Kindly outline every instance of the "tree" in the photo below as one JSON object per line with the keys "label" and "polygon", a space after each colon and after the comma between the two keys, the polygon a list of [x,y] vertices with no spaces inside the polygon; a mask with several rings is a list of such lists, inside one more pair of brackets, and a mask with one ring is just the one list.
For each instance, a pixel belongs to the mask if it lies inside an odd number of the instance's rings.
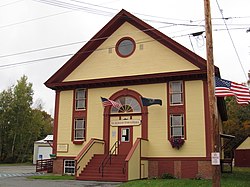
{"label": "tree", "polygon": [[11,141],[10,137],[11,137],[10,133],[11,131],[11,126],[13,118],[12,115],[12,109],[13,95],[13,91],[12,87],[7,90],[5,90],[1,93],[0,94],[0,161],[6,159],[10,151],[9,142]]}
{"label": "tree", "polygon": [[250,127],[249,129],[248,125],[250,122],[250,106],[248,105],[238,105],[234,97],[227,97],[226,100],[226,105],[227,109],[228,119],[227,121],[223,122],[223,130],[225,134],[228,134],[236,136],[235,137],[228,145],[225,149],[225,155],[229,155],[231,154],[231,150],[243,140],[246,136],[250,134]]}
{"label": "tree", "polygon": [[0,95],[0,136],[0,162],[22,162],[31,161],[32,157],[33,147],[34,141],[44,138],[48,134],[52,134],[52,122],[53,120],[49,114],[42,110],[42,106],[38,109],[32,109],[33,99],[33,93],[32,84],[27,82],[28,78],[26,76],[22,76],[20,80],[17,81],[17,85],[3,91]]}

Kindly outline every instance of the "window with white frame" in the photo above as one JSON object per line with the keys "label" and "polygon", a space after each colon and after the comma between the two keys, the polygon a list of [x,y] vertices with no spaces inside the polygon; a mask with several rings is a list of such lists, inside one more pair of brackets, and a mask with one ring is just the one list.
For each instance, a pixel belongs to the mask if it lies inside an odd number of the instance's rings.
{"label": "window with white frame", "polygon": [[169,89],[170,101],[170,105],[178,105],[183,104],[183,82],[181,81],[173,81],[169,83]]}
{"label": "window with white frame", "polygon": [[73,160],[64,160],[64,174],[70,175],[74,175],[75,173],[75,161]]}
{"label": "window with white frame", "polygon": [[77,89],[75,95],[75,106],[76,110],[78,110],[85,109],[86,107],[86,89]]}
{"label": "window with white frame", "polygon": [[74,126],[74,140],[84,140],[85,138],[85,120],[83,119],[75,119]]}
{"label": "window with white frame", "polygon": [[184,138],[184,115],[182,114],[171,114],[170,117],[170,132],[171,132],[170,136],[173,137],[180,137]]}

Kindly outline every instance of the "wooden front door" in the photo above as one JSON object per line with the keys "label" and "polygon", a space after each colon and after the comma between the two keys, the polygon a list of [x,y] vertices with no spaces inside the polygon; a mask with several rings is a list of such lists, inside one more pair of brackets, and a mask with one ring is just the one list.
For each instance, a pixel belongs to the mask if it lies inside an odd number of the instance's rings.
{"label": "wooden front door", "polygon": [[132,148],[133,142],[133,127],[131,126],[127,126],[123,127],[118,127],[118,137],[119,145],[118,154],[121,155],[127,155],[131,148]]}

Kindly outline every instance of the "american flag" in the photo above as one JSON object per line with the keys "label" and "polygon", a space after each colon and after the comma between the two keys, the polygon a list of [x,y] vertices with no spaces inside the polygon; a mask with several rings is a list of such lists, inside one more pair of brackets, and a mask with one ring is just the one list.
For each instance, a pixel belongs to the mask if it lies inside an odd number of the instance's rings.
{"label": "american flag", "polygon": [[118,108],[122,107],[122,104],[119,103],[115,101],[105,98],[101,97],[102,102],[103,106],[104,107],[108,106],[112,106],[116,108]]}
{"label": "american flag", "polygon": [[235,96],[236,99],[238,104],[249,104],[250,102],[250,95],[249,88],[246,86],[242,84],[240,84],[230,81],[218,78],[219,77],[215,77],[216,88],[215,89],[215,96],[219,97],[230,96]]}

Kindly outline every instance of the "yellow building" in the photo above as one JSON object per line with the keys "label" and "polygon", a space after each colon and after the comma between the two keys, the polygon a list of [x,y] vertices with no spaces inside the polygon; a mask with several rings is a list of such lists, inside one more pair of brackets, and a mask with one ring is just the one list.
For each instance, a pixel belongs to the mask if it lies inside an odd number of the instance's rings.
{"label": "yellow building", "polygon": [[[54,173],[69,174],[74,174],[78,180],[98,180],[123,181],[160,176],[166,172],[181,178],[193,178],[197,176],[211,179],[211,137],[209,116],[207,74],[206,61],[202,58],[176,42],[125,10],[122,10],[113,18],[62,67],[45,83],[46,86],[56,91],[56,101],[54,125],[54,142],[53,152],[56,156],[53,169]],[[223,98],[218,98],[219,123],[227,117]],[[215,68],[216,73],[219,77],[219,69]]]}

